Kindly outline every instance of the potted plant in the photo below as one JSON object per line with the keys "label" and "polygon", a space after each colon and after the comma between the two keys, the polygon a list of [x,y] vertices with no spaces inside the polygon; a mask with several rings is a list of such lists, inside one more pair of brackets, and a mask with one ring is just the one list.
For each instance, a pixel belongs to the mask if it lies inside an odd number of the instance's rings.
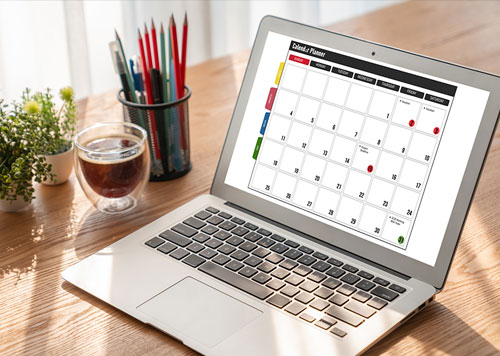
{"label": "potted plant", "polygon": [[45,144],[40,153],[44,155],[47,163],[51,165],[54,176],[53,180],[48,179],[42,183],[52,185],[64,183],[68,180],[73,168],[73,140],[76,128],[76,108],[74,100],[74,94],[71,87],[66,87],[61,89],[59,93],[62,103],[61,107],[57,110],[50,88],[43,92],[38,92],[30,96],[30,92],[28,88],[23,95],[23,101],[24,105],[39,105],[39,112],[33,112],[32,115],[37,118],[43,135],[46,139]]}
{"label": "potted plant", "polygon": [[34,181],[39,183],[47,179],[53,179],[49,164],[45,162],[45,158],[38,153],[46,146],[46,140],[35,114],[40,108],[35,104],[24,105],[14,102],[10,111],[0,98],[0,210],[7,211],[15,211],[23,208],[29,204],[33,198],[34,189],[33,185]]}

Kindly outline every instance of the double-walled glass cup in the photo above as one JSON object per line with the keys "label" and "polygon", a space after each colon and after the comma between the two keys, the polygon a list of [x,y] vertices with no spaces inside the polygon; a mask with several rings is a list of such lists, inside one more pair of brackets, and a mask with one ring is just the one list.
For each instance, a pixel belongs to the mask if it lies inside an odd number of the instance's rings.
{"label": "double-walled glass cup", "polygon": [[147,141],[147,132],[134,123],[118,122],[113,123],[99,123],[80,131],[75,138],[75,148],[74,162],[76,175],[85,194],[95,207],[100,211],[105,213],[114,214],[132,210],[136,205],[150,176],[150,156]]}

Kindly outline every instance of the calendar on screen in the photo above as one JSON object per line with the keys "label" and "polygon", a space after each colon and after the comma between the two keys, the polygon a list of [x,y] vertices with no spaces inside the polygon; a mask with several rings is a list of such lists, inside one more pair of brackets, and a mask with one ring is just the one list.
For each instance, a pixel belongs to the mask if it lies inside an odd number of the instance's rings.
{"label": "calendar on screen", "polygon": [[270,88],[266,102],[262,104],[262,123],[253,154],[255,161],[248,187],[254,190],[316,215],[404,249],[406,249],[440,142],[456,88],[415,75],[297,42],[292,40],[284,62],[276,63],[277,75],[270,79]]}

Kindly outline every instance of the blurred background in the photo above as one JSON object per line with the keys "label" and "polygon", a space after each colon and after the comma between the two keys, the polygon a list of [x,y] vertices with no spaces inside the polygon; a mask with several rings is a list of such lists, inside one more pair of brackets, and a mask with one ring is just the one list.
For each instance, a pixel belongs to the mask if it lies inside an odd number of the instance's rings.
{"label": "blurred background", "polygon": [[150,28],[152,16],[158,32],[162,21],[166,28],[173,12],[177,26],[182,26],[185,11],[188,15],[189,32],[187,66],[192,65],[251,47],[260,19],[269,14],[320,27],[363,14],[399,2],[403,0],[297,1],[245,1],[201,0],[189,1],[173,0],[169,1],[0,1],[0,97],[7,102],[19,97],[25,86],[39,91],[47,87],[58,88],[68,85],[73,86],[77,99],[91,95],[101,93],[120,86],[119,79],[113,69],[108,43],[115,39],[114,29],[120,34],[127,57],[138,54],[137,29],[144,33],[144,21]]}

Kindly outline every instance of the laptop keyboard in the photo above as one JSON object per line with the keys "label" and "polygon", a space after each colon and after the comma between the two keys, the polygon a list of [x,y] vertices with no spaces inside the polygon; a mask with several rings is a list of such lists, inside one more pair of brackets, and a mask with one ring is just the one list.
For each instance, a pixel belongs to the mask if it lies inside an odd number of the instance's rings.
{"label": "laptop keyboard", "polygon": [[145,242],[147,246],[184,263],[272,305],[341,338],[347,335],[347,331],[340,329],[338,321],[357,327],[406,291],[404,287],[395,284],[289,239],[213,207],[208,207],[189,218]]}

